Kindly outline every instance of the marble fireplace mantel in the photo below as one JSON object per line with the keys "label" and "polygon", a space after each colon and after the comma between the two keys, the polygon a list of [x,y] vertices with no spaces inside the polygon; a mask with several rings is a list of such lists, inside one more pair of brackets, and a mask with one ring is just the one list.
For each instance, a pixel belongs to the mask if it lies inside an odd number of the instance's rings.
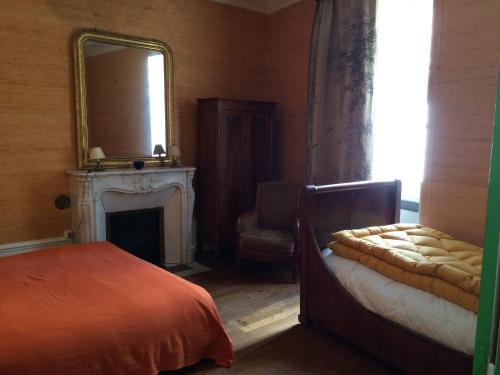
{"label": "marble fireplace mantel", "polygon": [[165,256],[165,264],[185,264],[193,262],[194,252],[192,233],[192,219],[194,200],[194,193],[192,182],[195,168],[189,167],[181,168],[151,168],[139,170],[131,169],[120,169],[98,172],[79,170],[66,172],[71,177],[72,226],[75,242],[89,242],[106,240],[106,213],[150,208],[163,207],[163,212]]}

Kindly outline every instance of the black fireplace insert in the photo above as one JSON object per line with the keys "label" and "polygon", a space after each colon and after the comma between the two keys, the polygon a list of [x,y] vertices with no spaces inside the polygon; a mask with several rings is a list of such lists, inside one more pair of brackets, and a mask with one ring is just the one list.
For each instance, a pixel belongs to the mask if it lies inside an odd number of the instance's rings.
{"label": "black fireplace insert", "polygon": [[106,236],[107,240],[136,256],[153,264],[160,265],[164,263],[164,236],[163,213],[163,208],[156,208],[144,209],[106,213]]}

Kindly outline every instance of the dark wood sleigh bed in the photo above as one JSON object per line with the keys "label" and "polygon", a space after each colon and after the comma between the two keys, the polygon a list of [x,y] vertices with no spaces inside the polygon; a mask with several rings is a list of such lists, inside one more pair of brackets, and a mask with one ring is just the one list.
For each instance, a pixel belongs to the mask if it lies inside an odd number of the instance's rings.
{"label": "dark wood sleigh bed", "polygon": [[319,186],[308,185],[303,190],[301,199],[300,232],[301,301],[299,320],[304,324],[316,323],[381,359],[410,374],[470,374],[472,370],[472,357],[460,352],[449,349],[438,343],[410,331],[366,309],[347,292],[327,265],[321,252],[332,239],[331,234],[340,230],[390,224],[399,222],[401,181],[396,180],[379,182],[371,181]]}

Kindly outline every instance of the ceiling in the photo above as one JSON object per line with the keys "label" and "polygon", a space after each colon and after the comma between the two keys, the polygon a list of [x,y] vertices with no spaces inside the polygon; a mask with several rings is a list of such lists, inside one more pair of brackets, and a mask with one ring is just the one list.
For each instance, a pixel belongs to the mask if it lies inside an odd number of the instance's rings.
{"label": "ceiling", "polygon": [[299,2],[300,0],[212,0],[221,3],[251,10],[267,14],[271,14],[279,10]]}

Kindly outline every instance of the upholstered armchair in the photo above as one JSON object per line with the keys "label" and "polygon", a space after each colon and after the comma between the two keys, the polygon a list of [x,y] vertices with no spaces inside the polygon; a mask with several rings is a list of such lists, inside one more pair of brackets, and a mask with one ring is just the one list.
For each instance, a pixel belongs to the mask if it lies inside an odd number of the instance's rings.
{"label": "upholstered armchair", "polygon": [[287,264],[292,266],[292,282],[295,283],[298,264],[297,236],[298,232],[298,208],[300,185],[273,181],[258,184],[255,209],[240,216],[237,223],[237,253],[238,271],[240,267],[240,261],[246,259],[261,262],[270,262]]}

